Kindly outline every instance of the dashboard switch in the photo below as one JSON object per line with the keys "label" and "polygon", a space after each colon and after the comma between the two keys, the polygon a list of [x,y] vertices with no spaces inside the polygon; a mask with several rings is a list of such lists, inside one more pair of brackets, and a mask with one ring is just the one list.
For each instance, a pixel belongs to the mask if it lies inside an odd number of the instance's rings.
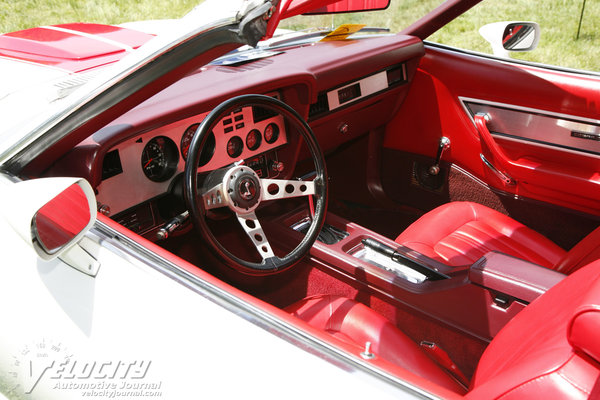
{"label": "dashboard switch", "polygon": [[342,135],[346,135],[349,131],[349,127],[347,123],[343,123],[338,127],[339,131]]}
{"label": "dashboard switch", "polygon": [[285,168],[285,166],[283,162],[275,161],[273,161],[271,165],[272,170],[275,172],[283,172]]}
{"label": "dashboard switch", "polygon": [[97,211],[102,214],[106,216],[110,216],[111,211],[109,206],[105,204],[98,203],[98,206]]}

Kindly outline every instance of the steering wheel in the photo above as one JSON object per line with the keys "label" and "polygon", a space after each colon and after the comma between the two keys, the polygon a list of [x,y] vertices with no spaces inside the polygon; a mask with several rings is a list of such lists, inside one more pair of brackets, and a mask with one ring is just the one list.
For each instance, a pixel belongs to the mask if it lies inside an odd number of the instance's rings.
{"label": "steering wheel", "polygon": [[[192,221],[215,254],[229,266],[243,273],[255,275],[264,275],[282,271],[292,266],[306,255],[314,243],[322,227],[325,218],[327,201],[327,176],[324,157],[316,138],[310,127],[298,113],[280,100],[265,95],[242,95],[223,102],[206,116],[198,128],[190,145],[184,174],[185,197]],[[315,166],[316,176],[312,181],[274,179],[260,178],[254,170],[241,162],[213,171],[207,178],[202,188],[198,187],[198,167],[202,149],[216,124],[237,108],[256,106],[282,115],[289,123],[290,132],[294,129],[301,134],[309,150]],[[256,215],[255,211],[262,202],[295,197],[312,195],[314,200],[314,213],[310,227],[305,236],[293,250],[282,258],[275,255]],[[240,259],[225,248],[216,238],[207,223],[207,210],[228,207],[235,214],[237,219],[263,260],[259,263]]]}

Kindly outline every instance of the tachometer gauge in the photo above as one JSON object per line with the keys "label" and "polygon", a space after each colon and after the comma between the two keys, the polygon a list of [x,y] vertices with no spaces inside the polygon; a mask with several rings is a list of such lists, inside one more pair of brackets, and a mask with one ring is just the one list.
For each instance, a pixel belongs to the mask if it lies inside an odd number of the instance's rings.
{"label": "tachometer gauge", "polygon": [[252,129],[248,134],[246,138],[246,145],[249,150],[254,150],[258,149],[261,144],[262,140],[262,136],[259,130],[255,129]]}
{"label": "tachometer gauge", "polygon": [[[181,154],[184,160],[187,160],[190,145],[195,134],[200,124],[196,123],[188,127],[184,133],[181,140],[180,144],[181,150]],[[215,137],[213,132],[211,132],[208,137],[204,146],[201,153],[199,161],[199,167],[206,165],[211,159],[214,154],[215,148]]]}
{"label": "tachometer gauge", "polygon": [[266,142],[270,144],[274,143],[278,138],[279,136],[279,126],[274,123],[269,123],[265,129],[264,136]]}
{"label": "tachometer gauge", "polygon": [[159,136],[150,140],[145,146],[142,152],[141,161],[142,170],[147,178],[155,182],[162,182],[171,178],[176,171],[179,158],[176,144],[169,138],[163,136]]}
{"label": "tachometer gauge", "polygon": [[227,146],[227,152],[230,157],[233,158],[239,157],[242,154],[243,150],[243,142],[241,138],[237,136],[234,136],[228,141]]}

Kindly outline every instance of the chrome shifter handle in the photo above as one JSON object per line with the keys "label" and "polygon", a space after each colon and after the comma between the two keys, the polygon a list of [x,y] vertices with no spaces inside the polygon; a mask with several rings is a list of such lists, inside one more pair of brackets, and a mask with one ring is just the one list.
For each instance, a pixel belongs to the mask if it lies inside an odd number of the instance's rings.
{"label": "chrome shifter handle", "polygon": [[438,149],[435,164],[430,167],[428,171],[430,175],[438,175],[440,171],[440,169],[439,165],[444,151],[448,150],[450,147],[450,139],[444,136],[442,136],[439,141]]}

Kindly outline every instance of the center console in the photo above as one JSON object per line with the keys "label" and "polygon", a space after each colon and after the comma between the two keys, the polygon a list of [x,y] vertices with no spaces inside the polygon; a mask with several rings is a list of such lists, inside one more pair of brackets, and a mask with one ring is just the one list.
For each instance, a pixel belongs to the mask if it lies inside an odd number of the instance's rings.
{"label": "center console", "polygon": [[[391,303],[398,303],[488,342],[511,319],[529,303],[564,278],[563,274],[548,269],[501,253],[490,252],[472,265],[452,267],[434,260],[350,221],[329,213],[321,239],[315,243],[311,251],[311,260],[330,273],[385,296]],[[300,232],[310,226],[310,219],[306,212],[297,212],[281,217],[279,224]]]}

